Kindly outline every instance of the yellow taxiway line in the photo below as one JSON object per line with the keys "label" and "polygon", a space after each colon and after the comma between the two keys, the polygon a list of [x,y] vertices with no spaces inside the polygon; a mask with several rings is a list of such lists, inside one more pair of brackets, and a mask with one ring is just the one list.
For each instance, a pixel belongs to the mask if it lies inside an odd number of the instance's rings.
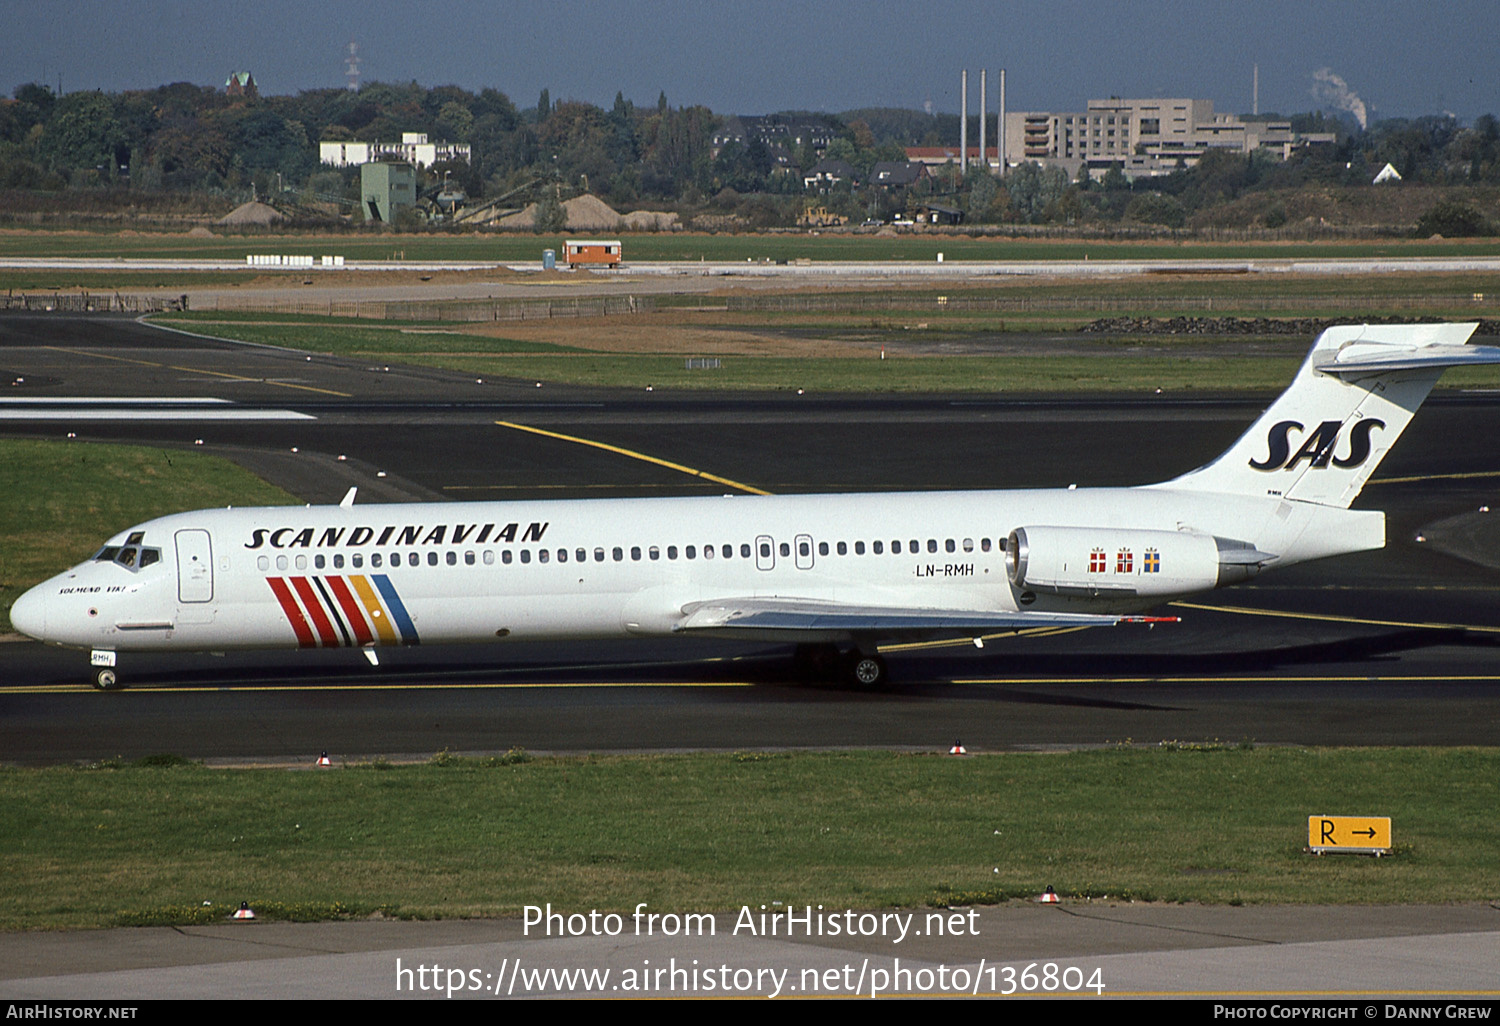
{"label": "yellow taxiway line", "polygon": [[51,346],[45,348],[71,355],[83,356],[153,367],[178,370],[182,372],[214,376],[236,381],[257,383],[348,398],[352,394],[317,387],[251,377],[187,366],[166,364],[152,361],[114,356],[95,352]]}
{"label": "yellow taxiway line", "polygon": [[1219,606],[1178,601],[1169,603],[1172,607],[1245,615],[1344,623],[1359,625],[1440,630],[1464,630],[1487,633],[1500,633],[1500,626],[1463,624],[1457,623],[1394,621],[1361,618],[1328,614],[1302,613],[1230,606]]}
{"label": "yellow taxiway line", "polygon": [[589,439],[560,433],[507,421],[494,421],[498,426],[591,447],[663,467],[751,494],[768,495],[773,494],[759,488],[636,451]]}

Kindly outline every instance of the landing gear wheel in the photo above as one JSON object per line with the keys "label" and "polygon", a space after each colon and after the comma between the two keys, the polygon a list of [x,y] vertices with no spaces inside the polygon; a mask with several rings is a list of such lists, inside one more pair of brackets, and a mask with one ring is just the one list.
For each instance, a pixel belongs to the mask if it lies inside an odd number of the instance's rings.
{"label": "landing gear wheel", "polygon": [[850,658],[848,664],[848,675],[854,684],[861,687],[870,688],[883,684],[887,677],[886,663],[879,655],[868,655],[856,652]]}
{"label": "landing gear wheel", "polygon": [[93,684],[96,689],[107,691],[118,690],[122,687],[115,668],[103,667],[95,670]]}

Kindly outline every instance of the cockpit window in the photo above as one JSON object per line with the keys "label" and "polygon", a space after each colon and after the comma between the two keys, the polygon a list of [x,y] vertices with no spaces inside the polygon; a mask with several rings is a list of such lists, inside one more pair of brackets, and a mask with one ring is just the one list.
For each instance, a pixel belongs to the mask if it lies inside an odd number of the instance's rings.
{"label": "cockpit window", "polygon": [[131,546],[139,546],[143,541],[144,531],[137,531],[130,534],[127,539],[126,545]]}
{"label": "cockpit window", "polygon": [[[112,562],[133,571],[155,564],[161,560],[161,549],[140,547],[138,541],[124,546],[105,546],[92,558],[95,562]],[[131,534],[130,539],[140,539],[142,532]]]}

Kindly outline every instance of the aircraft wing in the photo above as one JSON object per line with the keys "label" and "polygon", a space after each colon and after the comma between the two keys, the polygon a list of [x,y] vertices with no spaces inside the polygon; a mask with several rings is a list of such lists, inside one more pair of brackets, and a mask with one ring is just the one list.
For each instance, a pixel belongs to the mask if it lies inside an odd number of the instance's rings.
{"label": "aircraft wing", "polygon": [[1177,622],[1178,618],[1099,614],[862,606],[807,599],[763,597],[696,602],[684,608],[684,616],[677,626],[677,631],[777,640],[823,637],[874,636],[883,638],[958,637],[988,631],[1044,627],[1080,627],[1111,626],[1124,622]]}

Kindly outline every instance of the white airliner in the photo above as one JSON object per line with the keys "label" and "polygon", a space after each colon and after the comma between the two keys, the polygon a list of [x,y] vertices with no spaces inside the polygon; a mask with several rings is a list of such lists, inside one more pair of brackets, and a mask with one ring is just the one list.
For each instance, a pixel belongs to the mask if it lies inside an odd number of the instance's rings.
{"label": "white airliner", "polygon": [[794,642],[810,664],[873,685],[886,675],[878,642],[961,637],[1040,626],[1117,624],[1173,599],[1244,580],[1267,568],[1384,546],[1384,514],[1348,508],[1442,373],[1449,366],[1500,362],[1500,347],[1466,345],[1477,324],[1332,327],[1321,335],[1291,386],[1230,449],[1212,463],[1168,482],[1132,488],[1065,489],[355,506],[352,491],[339,506],[214,509],[171,515],[123,530],[89,560],[27,591],[10,610],[15,628],[47,643],[90,650],[98,688],[119,687],[118,657],[127,652],[346,647],[361,650],[373,665],[381,646],[677,635]]}

